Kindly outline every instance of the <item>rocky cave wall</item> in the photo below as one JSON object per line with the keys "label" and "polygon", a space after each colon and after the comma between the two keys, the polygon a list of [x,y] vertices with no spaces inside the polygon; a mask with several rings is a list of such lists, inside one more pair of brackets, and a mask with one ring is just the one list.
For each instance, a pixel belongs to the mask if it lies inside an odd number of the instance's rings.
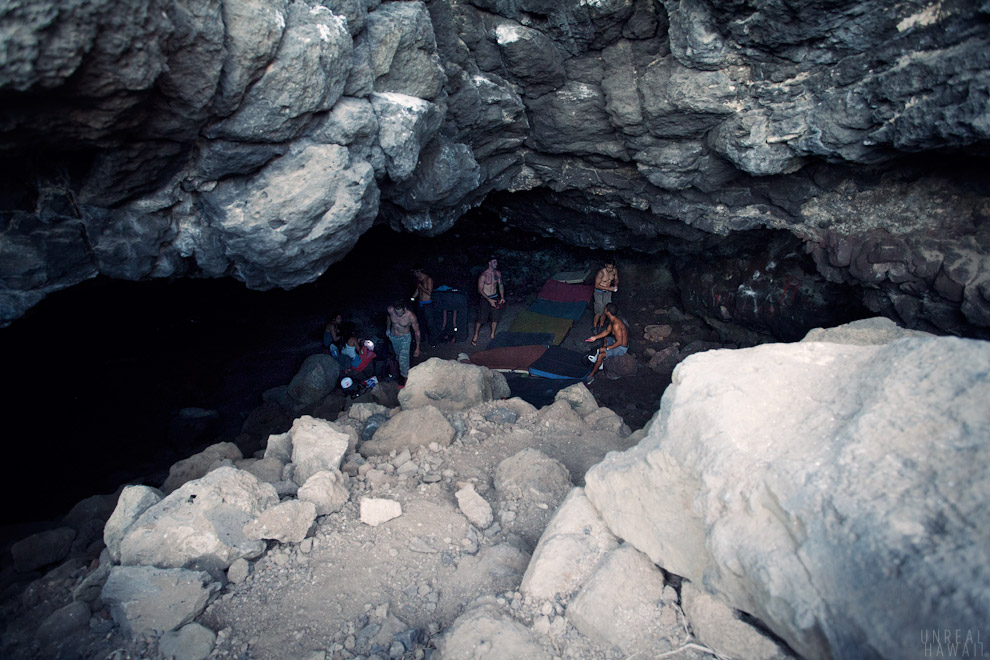
{"label": "rocky cave wall", "polygon": [[829,281],[859,285],[866,305],[909,326],[985,337],[990,324],[990,197],[985,175],[990,134],[990,6],[986,1],[818,2],[667,0],[434,0],[426,3],[367,0],[145,0],[12,0],[0,10],[0,324],[14,320],[49,293],[100,274],[127,279],[180,276],[235,277],[253,288],[291,287],[313,280],[344,255],[377,218],[405,231],[434,236],[449,229],[465,211],[485,202],[506,222],[584,246],[699,255],[740,232],[764,227],[792,232]]}

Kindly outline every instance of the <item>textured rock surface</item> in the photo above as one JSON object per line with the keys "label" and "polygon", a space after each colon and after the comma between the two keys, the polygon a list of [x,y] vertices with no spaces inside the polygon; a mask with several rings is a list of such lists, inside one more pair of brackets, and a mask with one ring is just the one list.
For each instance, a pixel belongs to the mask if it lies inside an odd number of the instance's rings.
{"label": "textured rock surface", "polygon": [[582,488],[572,490],[560,505],[541,537],[519,588],[522,593],[537,599],[569,598],[591,575],[607,554],[618,547],[619,542],[609,530],[588,500]]}
{"label": "textured rock surface", "polygon": [[127,530],[120,544],[120,561],[124,566],[145,565],[166,568],[189,568],[205,570],[215,573],[224,570],[235,560],[242,557],[255,558],[265,550],[265,542],[248,539],[243,532],[243,527],[266,509],[278,503],[277,491],[269,484],[259,482],[252,474],[229,467],[220,467],[200,479],[189,482],[143,513]]}
{"label": "textured rock surface", "polygon": [[441,410],[464,410],[495,399],[507,398],[510,392],[504,376],[498,372],[474,365],[436,358],[431,358],[426,361],[413,367],[410,371],[406,386],[399,394],[399,402],[403,409],[411,409],[426,406],[432,406]]}
{"label": "textured rock surface", "polygon": [[586,475],[586,492],[613,532],[641,550],[662,567],[705,587],[734,608],[757,616],[802,656],[817,658],[853,656],[870,647],[881,657],[905,657],[918,653],[918,630],[937,629],[940,621],[955,620],[963,628],[978,627],[985,614],[990,577],[983,561],[990,527],[986,506],[990,447],[990,348],[984,341],[909,337],[883,345],[861,346],[817,342],[771,345],[736,351],[712,351],[692,356],[679,366],[646,437],[635,449],[611,455]]}
{"label": "textured rock surface", "polygon": [[371,440],[361,444],[359,450],[363,456],[377,456],[428,445],[433,442],[443,447],[449,446],[454,438],[456,432],[440,410],[433,406],[428,405],[424,407],[400,411],[376,430]]}
{"label": "textured rock surface", "polygon": [[114,621],[131,637],[155,631],[166,632],[187,624],[200,614],[212,598],[221,588],[221,584],[212,582],[208,573],[176,568],[157,568],[150,566],[117,566],[112,569],[102,592],[102,600],[109,605]]}
{"label": "textured rock surface", "polygon": [[531,631],[491,603],[484,603],[470,609],[459,618],[438,644],[439,656],[445,660],[457,660],[471,658],[478,660],[493,660],[512,657],[527,658],[534,660],[548,660],[549,657],[536,641]]}
{"label": "textured rock surface", "polygon": [[860,284],[863,301],[873,310],[922,329],[981,334],[990,326],[990,281],[985,164],[990,127],[985,101],[990,89],[990,38],[984,5],[968,0],[949,5],[921,0],[893,6],[874,0],[786,9],[764,4],[710,4],[695,0],[534,3],[373,2],[140,0],[122,16],[111,16],[96,3],[41,0],[11,4],[0,23],[5,56],[0,69],[0,149],[10,166],[1,170],[0,322],[10,322],[50,293],[101,273],[124,280],[182,275],[233,276],[256,288],[291,287],[314,279],[349,250],[379,212],[397,229],[435,236],[484,199],[507,222],[583,245],[696,254],[719,237],[764,226],[797,235],[828,281]]}
{"label": "textured rock surface", "polygon": [[670,639],[675,637],[680,623],[673,607],[676,603],[676,592],[671,588],[665,588],[663,574],[646,556],[628,544],[623,544],[608,554],[567,607],[567,619],[580,631],[591,638],[620,648],[627,654],[641,654],[647,657],[670,651]]}

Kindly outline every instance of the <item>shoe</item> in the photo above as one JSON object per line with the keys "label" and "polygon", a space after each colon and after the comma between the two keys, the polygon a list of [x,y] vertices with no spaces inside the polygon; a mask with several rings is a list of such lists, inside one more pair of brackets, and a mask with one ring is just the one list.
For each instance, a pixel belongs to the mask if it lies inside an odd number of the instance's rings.
{"label": "shoe", "polygon": [[587,359],[589,363],[594,363],[596,360],[596,356],[593,354],[587,356]]}
{"label": "shoe", "polygon": [[589,377],[585,382],[586,385],[589,385],[593,383],[595,379],[593,378],[595,377]]}

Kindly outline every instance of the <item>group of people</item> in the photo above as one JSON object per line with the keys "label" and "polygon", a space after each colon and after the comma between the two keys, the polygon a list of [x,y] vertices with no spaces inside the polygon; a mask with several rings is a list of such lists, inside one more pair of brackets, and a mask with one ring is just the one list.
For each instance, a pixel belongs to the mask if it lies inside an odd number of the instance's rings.
{"label": "group of people", "polygon": [[[443,310],[440,332],[433,328],[430,305],[434,304],[434,280],[417,264],[411,271],[416,286],[410,299],[415,306],[415,310],[403,300],[397,300],[386,307],[386,336],[397,364],[397,376],[403,384],[411,366],[411,360],[420,356],[425,329],[434,344],[447,329],[448,311],[451,311],[453,332],[457,330],[457,311]],[[618,308],[612,301],[612,294],[618,291],[618,273],[614,260],[609,259],[595,277],[593,331],[599,331],[584,341],[589,342],[605,339],[604,345],[587,358],[595,364],[586,382],[590,384],[606,359],[624,355],[628,349],[628,327],[618,315]],[[357,337],[353,323],[345,323],[340,313],[333,315],[324,332],[324,345],[338,357],[346,373],[361,376],[380,354],[389,355],[387,351],[376,353],[373,341]],[[497,258],[492,255],[477,280],[478,301],[471,345],[476,347],[482,326],[490,325],[490,338],[494,339],[505,302],[505,287]]]}

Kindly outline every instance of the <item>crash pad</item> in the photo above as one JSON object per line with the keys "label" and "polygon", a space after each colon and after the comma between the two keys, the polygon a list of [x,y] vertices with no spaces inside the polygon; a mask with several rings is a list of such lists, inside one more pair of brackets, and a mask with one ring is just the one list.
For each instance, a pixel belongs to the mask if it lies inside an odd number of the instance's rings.
{"label": "crash pad", "polygon": [[567,271],[556,273],[551,279],[561,282],[572,284],[579,284],[584,282],[591,273],[590,268],[583,271]]}
{"label": "crash pad", "polygon": [[555,346],[551,346],[537,359],[531,365],[529,369],[529,375],[552,379],[583,379],[590,373],[593,366],[587,359],[587,354]]}
{"label": "crash pad", "polygon": [[496,334],[495,338],[490,340],[487,345],[487,349],[491,349],[504,347],[537,345],[544,346],[548,346],[553,343],[554,337],[553,333],[539,332],[517,332],[507,331]]}
{"label": "crash pad", "polygon": [[572,319],[566,319],[539,314],[525,309],[517,316],[510,329],[514,332],[537,332],[552,333],[554,337],[553,344],[560,344],[563,340],[573,324]]}
{"label": "crash pad", "polygon": [[548,347],[537,345],[497,348],[476,352],[470,356],[471,363],[491,369],[501,371],[527,372],[532,363],[542,356]]}
{"label": "crash pad", "polygon": [[547,300],[561,302],[587,302],[592,299],[594,286],[590,284],[586,285],[582,284],[569,284],[551,279],[545,283],[540,292],[538,297]]}
{"label": "crash pad", "polygon": [[564,302],[552,301],[539,298],[527,308],[531,311],[544,315],[577,320],[581,317],[587,307],[587,303],[583,301],[579,302]]}
{"label": "crash pad", "polygon": [[510,390],[511,396],[521,398],[539,409],[554,403],[556,394],[561,390],[580,381],[576,380],[541,378],[512,373],[506,373],[505,378]]}

